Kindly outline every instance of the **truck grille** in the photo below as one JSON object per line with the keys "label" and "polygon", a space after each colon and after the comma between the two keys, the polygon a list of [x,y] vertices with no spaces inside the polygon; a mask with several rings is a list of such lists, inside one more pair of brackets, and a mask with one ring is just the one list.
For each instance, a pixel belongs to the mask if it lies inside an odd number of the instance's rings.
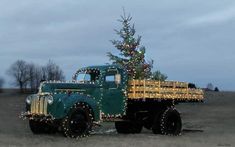
{"label": "truck grille", "polygon": [[47,115],[47,98],[43,96],[37,96],[37,98],[32,99],[31,105],[31,109],[29,110],[31,110],[31,114],[46,115]]}

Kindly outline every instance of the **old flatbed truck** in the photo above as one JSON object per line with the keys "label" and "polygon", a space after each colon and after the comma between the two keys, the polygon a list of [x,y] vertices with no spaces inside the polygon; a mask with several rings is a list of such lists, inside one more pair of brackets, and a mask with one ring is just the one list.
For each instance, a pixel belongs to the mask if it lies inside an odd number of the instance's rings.
{"label": "old flatbed truck", "polygon": [[129,80],[124,69],[115,65],[105,65],[103,66],[92,66],[79,69],[73,77],[73,81],[69,82],[41,82],[38,93],[31,95],[26,98],[26,111],[21,115],[25,118],[28,118],[31,131],[36,134],[41,133],[51,133],[58,130],[62,131],[65,136],[76,138],[85,136],[89,134],[93,126],[99,125],[100,122],[107,121],[115,122],[115,126],[118,133],[140,133],[143,127],[151,129],[153,133],[158,134],[180,135],[182,126],[180,114],[175,108],[175,104],[182,102],[199,102],[203,101],[203,90],[196,88],[190,88],[188,83],[172,81],[163,81],[163,82],[151,80]]}

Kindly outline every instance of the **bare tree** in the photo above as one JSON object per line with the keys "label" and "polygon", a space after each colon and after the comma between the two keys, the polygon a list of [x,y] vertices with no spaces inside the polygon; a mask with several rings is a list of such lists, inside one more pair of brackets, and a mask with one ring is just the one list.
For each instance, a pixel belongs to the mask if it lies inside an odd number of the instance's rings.
{"label": "bare tree", "polygon": [[34,64],[32,63],[27,65],[28,67],[28,73],[29,79],[28,83],[31,90],[31,91],[35,91],[39,86],[41,81],[42,81],[43,77],[42,67]]}
{"label": "bare tree", "polygon": [[4,79],[2,78],[0,78],[0,92],[1,92],[3,84],[4,84]]}
{"label": "bare tree", "polygon": [[42,75],[43,79],[48,81],[51,80],[64,80],[65,78],[65,77],[62,70],[61,70],[59,66],[54,63],[53,61],[49,60],[49,61],[46,66],[42,67]]}
{"label": "bare tree", "polygon": [[16,62],[11,65],[7,72],[8,75],[12,77],[15,85],[20,87],[21,92],[23,92],[23,89],[27,87],[27,82],[29,81],[27,66],[26,62],[22,60],[17,60]]}
{"label": "bare tree", "polygon": [[29,83],[29,87],[31,88],[31,91],[33,91],[35,87],[35,65],[32,63],[28,64],[27,65],[28,73],[27,73],[29,78],[29,82],[28,80]]}
{"label": "bare tree", "polygon": [[28,84],[32,92],[33,91],[37,89],[39,85],[41,80],[42,80],[42,73],[41,66],[36,65],[33,63],[29,63],[31,64],[27,64],[28,74],[27,72],[29,79]]}
{"label": "bare tree", "polygon": [[43,79],[42,67],[40,66],[35,66],[34,82],[35,86],[34,85],[34,89],[37,89],[39,87],[40,83]]}
{"label": "bare tree", "polygon": [[63,72],[58,65],[57,65],[52,61],[50,59],[46,66],[39,66],[32,63],[28,64],[27,63],[27,68],[28,72],[27,72],[29,79],[28,84],[31,89],[31,91],[35,91],[39,86],[41,81],[44,80],[48,81],[51,80],[56,80],[56,81],[60,80],[64,80],[65,78]]}
{"label": "bare tree", "polygon": [[7,72],[13,79],[15,85],[20,87],[21,92],[23,92],[24,89],[29,88],[33,91],[37,89],[39,86],[41,81],[44,80],[48,80],[46,81],[53,80],[64,80],[65,78],[63,72],[58,65],[57,65],[52,61],[50,59],[46,66],[40,66],[36,65],[33,63],[29,63],[29,64],[22,60],[18,60],[14,63],[13,63]]}

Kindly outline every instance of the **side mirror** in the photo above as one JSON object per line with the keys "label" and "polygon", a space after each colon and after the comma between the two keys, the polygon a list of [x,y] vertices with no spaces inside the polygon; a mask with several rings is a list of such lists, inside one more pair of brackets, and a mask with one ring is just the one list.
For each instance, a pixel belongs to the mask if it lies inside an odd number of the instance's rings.
{"label": "side mirror", "polygon": [[115,82],[118,86],[121,82],[121,75],[119,74],[115,74]]}

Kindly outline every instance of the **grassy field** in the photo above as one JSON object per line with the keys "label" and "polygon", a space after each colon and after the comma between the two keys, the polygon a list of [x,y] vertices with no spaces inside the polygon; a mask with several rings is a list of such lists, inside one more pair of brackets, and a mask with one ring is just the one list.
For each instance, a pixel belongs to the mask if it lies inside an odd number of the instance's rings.
{"label": "grassy field", "polygon": [[171,136],[155,135],[150,131],[145,129],[139,134],[131,134],[125,135],[121,134],[117,134],[113,123],[103,123],[101,128],[96,128],[94,133],[89,137],[76,140],[76,139],[65,138],[61,134],[45,135],[36,135],[32,134],[28,126],[28,121],[19,119],[19,115],[24,109],[24,105],[26,94],[19,94],[9,90],[0,94],[0,147],[16,147],[20,146],[25,147],[37,146],[50,147],[50,146],[59,147],[69,146],[70,147],[81,146],[104,147],[102,146],[117,147],[123,146],[126,147],[133,146],[156,147],[160,146],[165,147],[215,147],[217,146],[222,147],[231,147],[235,146],[235,92],[207,92],[205,95],[205,103],[187,103],[178,105],[177,108],[181,113],[183,124],[183,131],[181,136]]}

